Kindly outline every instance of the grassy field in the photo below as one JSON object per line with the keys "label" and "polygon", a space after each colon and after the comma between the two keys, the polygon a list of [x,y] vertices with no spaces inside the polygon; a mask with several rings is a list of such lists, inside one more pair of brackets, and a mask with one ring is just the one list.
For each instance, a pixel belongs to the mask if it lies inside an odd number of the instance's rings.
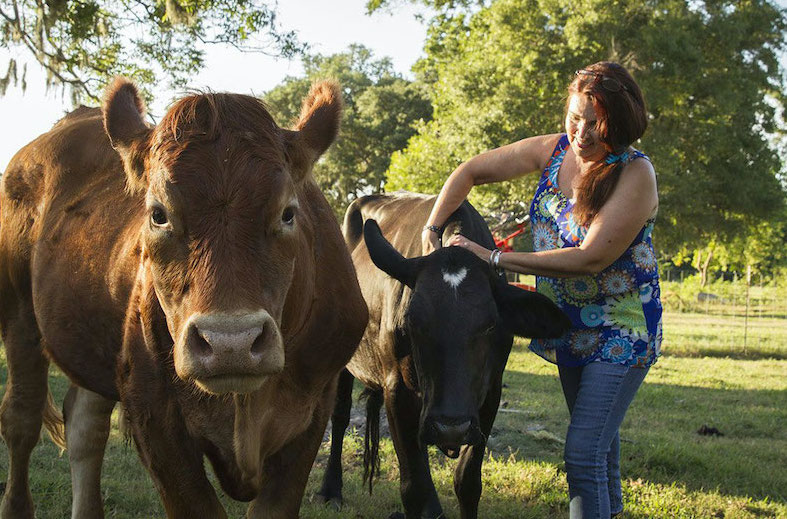
{"label": "grassy field", "polygon": [[[665,316],[665,354],[649,374],[622,427],[622,459],[627,518],[787,518],[787,319],[772,316],[750,328],[747,353],[728,338],[739,331],[737,322],[722,315],[668,312]],[[554,367],[526,351],[523,343],[516,344],[504,380],[503,406],[495,425],[483,474],[484,484],[480,517],[497,519],[562,518],[567,516],[566,482],[562,461],[563,440],[568,418]],[[379,519],[400,508],[398,493],[398,471],[390,440],[382,440],[382,472],[371,497],[360,488],[362,440],[357,432],[350,432],[345,445],[345,508],[336,513],[310,501],[319,484],[328,446],[323,445],[312,473],[301,517],[317,519]],[[164,517],[158,497],[132,446],[126,444],[114,427],[106,456],[103,484],[107,517],[124,518]],[[31,466],[32,489],[39,519],[69,517],[70,487],[67,459],[45,438],[35,450]],[[451,483],[454,462],[433,453],[434,475],[448,518],[459,517]],[[51,382],[56,398],[62,398],[67,381],[53,368]],[[245,505],[224,500],[231,517],[243,517]],[[706,436],[696,433],[703,425],[717,428],[724,436]],[[7,451],[0,448],[0,479],[4,479],[7,468]],[[5,367],[0,370],[4,389]]]}

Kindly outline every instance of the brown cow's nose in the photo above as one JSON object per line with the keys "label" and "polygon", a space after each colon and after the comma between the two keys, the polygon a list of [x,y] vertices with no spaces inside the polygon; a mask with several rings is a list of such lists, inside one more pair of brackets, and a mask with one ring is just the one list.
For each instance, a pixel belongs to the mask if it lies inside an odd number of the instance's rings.
{"label": "brown cow's nose", "polygon": [[256,389],[268,375],[280,372],[284,366],[284,352],[281,334],[275,321],[265,310],[243,314],[196,314],[187,321],[180,355],[176,355],[176,369],[180,377],[194,380],[200,387],[212,393],[243,392]]}
{"label": "brown cow's nose", "polygon": [[192,323],[192,333],[196,332],[200,338],[193,338],[193,346],[196,354],[204,356],[206,361],[210,362],[225,357],[237,356],[241,359],[247,355],[250,359],[253,355],[261,353],[264,349],[265,338],[263,334],[265,330],[262,326],[256,326],[249,328],[235,331],[219,330],[201,327],[197,324]]}

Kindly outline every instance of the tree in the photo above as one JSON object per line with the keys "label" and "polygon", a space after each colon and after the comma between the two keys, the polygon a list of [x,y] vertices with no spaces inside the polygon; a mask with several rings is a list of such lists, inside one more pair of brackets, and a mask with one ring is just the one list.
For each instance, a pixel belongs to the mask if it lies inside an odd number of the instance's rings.
{"label": "tree", "polygon": [[[189,76],[202,68],[204,44],[221,43],[235,46],[245,51],[258,51],[292,56],[304,50],[294,33],[280,31],[277,26],[275,8],[262,0],[12,0],[3,2],[0,8],[1,33],[0,47],[20,49],[35,59],[47,72],[47,86],[67,86],[75,102],[81,99],[97,100],[103,85],[114,75],[122,74],[133,78],[145,86],[160,83],[160,76],[168,78],[172,87],[182,87]],[[26,70],[18,71],[17,60],[10,58],[5,78],[0,78],[0,94],[4,94],[8,85],[21,79],[22,89],[26,84]]]}
{"label": "tree", "polygon": [[307,56],[303,60],[305,75],[299,78],[289,77],[264,96],[274,117],[281,124],[288,124],[297,117],[302,100],[315,80],[329,78],[337,80],[342,87],[345,105],[339,138],[315,167],[314,174],[337,215],[342,215],[349,202],[361,195],[382,191],[391,154],[403,147],[415,132],[414,124],[431,119],[431,106],[423,87],[406,80],[395,72],[388,58],[376,60],[370,50],[360,45],[351,45],[347,52],[326,56],[319,55]]}
{"label": "tree", "polygon": [[699,267],[701,287],[705,285],[710,271],[744,274],[748,267],[752,267],[753,271],[761,276],[765,274],[772,275],[787,266],[787,252],[784,245],[787,241],[787,210],[783,210],[771,221],[750,227],[746,232],[735,236],[723,243],[710,242],[705,248],[693,251],[694,260]]}
{"label": "tree", "polygon": [[[785,77],[777,58],[786,48],[787,13],[767,1],[616,0],[582,0],[568,5],[560,0],[498,0],[483,8],[471,1],[423,0],[438,13],[431,19],[425,57],[415,68],[419,79],[427,84],[435,111],[432,122],[421,124],[405,150],[393,156],[387,186],[435,193],[452,169],[478,152],[532,135],[562,131],[566,88],[576,69],[593,62],[607,59],[624,63],[644,89],[650,112],[650,127],[638,146],[652,158],[658,176],[660,199],[657,245],[668,254],[685,247],[698,248],[713,239],[720,241],[744,234],[757,223],[772,220],[785,204],[786,192],[777,177],[784,164],[765,136],[785,132],[774,123],[774,115],[785,106]],[[532,195],[533,179],[499,184],[476,190],[473,200],[485,213],[525,212]],[[380,0],[372,4],[389,5],[395,0]]]}

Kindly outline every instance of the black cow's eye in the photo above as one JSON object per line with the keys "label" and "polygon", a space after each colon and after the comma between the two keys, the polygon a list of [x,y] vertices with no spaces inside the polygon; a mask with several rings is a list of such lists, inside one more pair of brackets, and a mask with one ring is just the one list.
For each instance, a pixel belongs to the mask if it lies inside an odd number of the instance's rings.
{"label": "black cow's eye", "polygon": [[168,221],[166,213],[162,208],[158,207],[154,207],[151,212],[151,220],[155,225],[160,226],[167,225]]}
{"label": "black cow's eye", "polygon": [[295,215],[295,207],[287,207],[283,212],[281,218],[282,223],[287,225],[291,225],[294,223]]}

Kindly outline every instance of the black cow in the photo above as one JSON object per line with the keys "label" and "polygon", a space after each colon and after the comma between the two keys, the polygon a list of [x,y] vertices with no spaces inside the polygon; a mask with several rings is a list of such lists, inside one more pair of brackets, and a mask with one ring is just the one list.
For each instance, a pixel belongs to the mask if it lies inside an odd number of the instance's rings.
{"label": "black cow", "polygon": [[[407,519],[442,518],[442,509],[432,482],[426,445],[436,445],[447,457],[460,458],[455,471],[454,484],[463,519],[476,518],[481,489],[481,466],[487,438],[495,418],[501,395],[502,375],[515,335],[530,337],[560,337],[570,325],[567,318],[546,296],[512,287],[485,262],[467,250],[457,247],[442,248],[422,257],[421,232],[436,197],[406,193],[367,196],[353,202],[346,212],[343,229],[370,313],[370,321],[359,348],[341,377],[334,411],[331,454],[319,496],[326,501],[341,504],[341,453],[343,436],[349,421],[353,375],[365,385],[368,398],[364,464],[370,487],[376,465],[380,406],[385,404],[392,437],[400,466],[401,495]],[[459,232],[490,249],[495,244],[484,220],[467,201],[446,221],[443,238]]]}

